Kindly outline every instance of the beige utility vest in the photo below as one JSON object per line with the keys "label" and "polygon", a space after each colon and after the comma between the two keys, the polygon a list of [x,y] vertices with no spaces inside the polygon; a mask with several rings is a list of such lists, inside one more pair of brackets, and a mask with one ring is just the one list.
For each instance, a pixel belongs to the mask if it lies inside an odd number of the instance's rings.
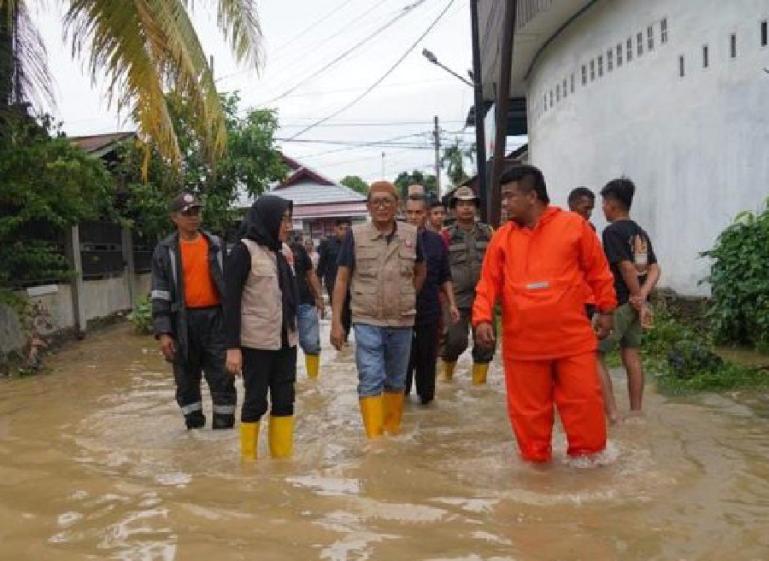
{"label": "beige utility vest", "polygon": [[[279,350],[282,345],[281,337],[282,323],[282,294],[279,286],[276,256],[274,252],[261,246],[252,240],[242,239],[251,256],[251,268],[242,292],[241,315],[241,346],[253,349],[266,350]],[[288,330],[288,346],[296,346],[298,338],[296,330]]]}
{"label": "beige utility vest", "polygon": [[351,283],[351,307],[353,323],[392,327],[413,327],[416,311],[416,293],[414,285],[416,258],[417,228],[406,223],[398,222],[392,240],[388,243],[385,235],[381,234],[372,223],[355,225],[352,229],[354,239],[355,263]]}

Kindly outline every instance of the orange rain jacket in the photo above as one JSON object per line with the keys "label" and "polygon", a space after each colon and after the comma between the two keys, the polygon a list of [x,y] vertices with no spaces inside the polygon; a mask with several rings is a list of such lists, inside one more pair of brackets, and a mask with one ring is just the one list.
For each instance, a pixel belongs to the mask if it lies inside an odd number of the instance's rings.
{"label": "orange rain jacket", "polygon": [[617,303],[612,274],[599,240],[589,224],[578,215],[553,206],[548,206],[534,229],[525,228],[512,221],[500,228],[494,235],[487,249],[473,307],[473,326],[492,321],[494,305],[501,297],[503,317],[503,354],[507,360],[548,360],[596,351],[597,340],[585,310],[585,285],[590,287],[599,310],[606,312],[614,309]]}

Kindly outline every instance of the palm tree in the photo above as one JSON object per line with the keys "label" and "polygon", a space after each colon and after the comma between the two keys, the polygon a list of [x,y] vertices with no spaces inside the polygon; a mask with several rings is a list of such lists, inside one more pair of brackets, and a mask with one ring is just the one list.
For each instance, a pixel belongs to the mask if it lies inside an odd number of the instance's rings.
{"label": "palm tree", "polygon": [[474,146],[462,150],[460,138],[456,138],[453,144],[446,147],[440,160],[441,166],[446,166],[447,174],[455,187],[465,181],[468,177],[465,172],[464,163],[466,158],[472,161],[475,153]]}
{"label": "palm tree", "polygon": [[[180,161],[180,152],[165,94],[168,89],[189,98],[195,108],[197,132],[213,160],[224,151],[226,140],[225,118],[208,61],[190,19],[189,10],[195,0],[60,0],[68,7],[64,21],[67,39],[71,44],[74,55],[85,55],[92,80],[106,73],[109,100],[122,111],[128,111],[136,122],[144,139],[155,144],[161,154],[177,165]],[[0,108],[44,97],[51,97],[43,44],[28,14],[27,7],[33,0],[0,0]],[[258,67],[260,60],[261,32],[256,14],[255,0],[217,0],[219,26],[239,62]]]}

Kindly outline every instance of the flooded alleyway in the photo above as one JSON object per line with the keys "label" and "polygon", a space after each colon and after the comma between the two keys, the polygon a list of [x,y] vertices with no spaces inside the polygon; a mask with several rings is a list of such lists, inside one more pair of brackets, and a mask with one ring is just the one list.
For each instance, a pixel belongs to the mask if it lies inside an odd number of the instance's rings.
{"label": "flooded alleyway", "polygon": [[[295,457],[288,461],[270,461],[262,440],[257,463],[241,465],[237,432],[186,431],[173,397],[173,380],[152,339],[132,335],[128,326],[119,326],[94,335],[49,359],[50,374],[0,383],[0,559],[13,561],[101,559],[184,561],[276,560],[627,561],[765,561],[769,556],[769,412],[716,395],[672,402],[649,392],[646,418],[631,420],[612,430],[604,466],[589,469],[565,463],[563,434],[557,433],[555,463],[537,470],[518,460],[504,408],[503,382],[497,366],[487,387],[471,387],[466,363],[460,363],[453,383],[438,382],[437,403],[425,409],[412,401],[406,409],[403,435],[371,443],[364,440],[358,413],[353,352],[324,349],[320,380],[308,381],[301,365],[298,379]],[[624,384],[615,383],[621,404],[625,403]]]}

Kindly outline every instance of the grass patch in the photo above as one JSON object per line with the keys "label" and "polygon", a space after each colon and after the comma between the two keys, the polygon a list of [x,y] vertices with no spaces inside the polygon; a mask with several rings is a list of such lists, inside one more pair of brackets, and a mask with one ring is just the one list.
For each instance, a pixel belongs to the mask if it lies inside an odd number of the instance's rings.
{"label": "grass patch", "polygon": [[759,368],[754,368],[727,360],[716,354],[712,334],[701,328],[696,328],[677,319],[664,307],[657,311],[655,319],[655,327],[645,335],[642,351],[645,367],[649,371],[655,373],[658,390],[665,395],[679,395],[704,391],[720,392],[739,389],[769,387],[769,373]]}

